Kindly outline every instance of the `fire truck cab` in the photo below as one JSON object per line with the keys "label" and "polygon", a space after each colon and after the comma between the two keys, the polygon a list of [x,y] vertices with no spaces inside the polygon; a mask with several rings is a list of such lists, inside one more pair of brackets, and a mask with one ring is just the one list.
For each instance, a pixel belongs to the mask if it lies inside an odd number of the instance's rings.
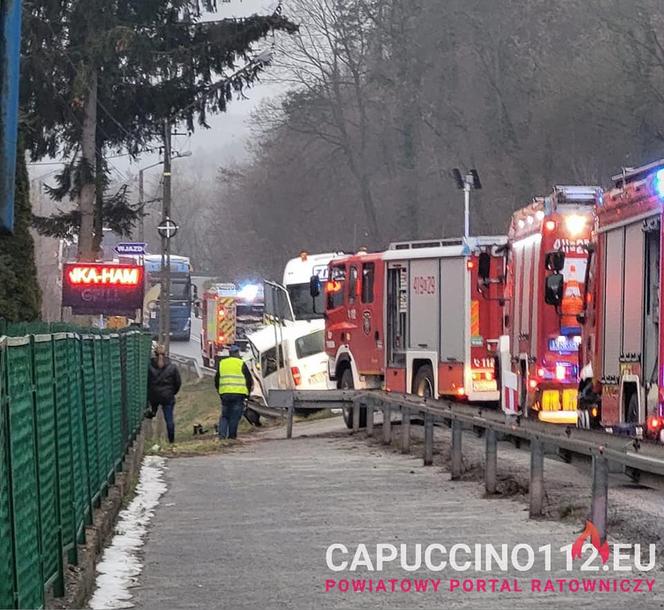
{"label": "fire truck cab", "polygon": [[499,397],[495,374],[494,355],[501,330],[500,304],[504,282],[504,250],[507,240],[503,237],[472,237],[474,238],[395,243],[384,253],[360,254],[331,263],[326,288],[326,348],[329,358],[329,374],[340,388],[383,388],[390,391],[434,397],[447,396],[470,401],[497,402]]}
{"label": "fire truck cab", "polygon": [[597,279],[599,300],[596,351],[593,367],[597,389],[601,390],[602,425],[610,432],[646,436],[664,441],[664,427],[662,363],[664,359],[661,316],[662,282],[661,250],[662,246],[662,215],[664,196],[664,159],[654,163],[614,176],[614,188],[604,194],[603,205],[598,211]]}
{"label": "fire truck cab", "polygon": [[509,231],[506,295],[504,313],[504,333],[500,341],[499,358],[502,409],[509,414],[536,414],[540,420],[553,423],[577,424],[577,406],[580,357],[587,278],[593,250],[591,243],[596,205],[601,201],[601,188],[592,186],[556,186],[550,196],[538,198],[513,214]]}

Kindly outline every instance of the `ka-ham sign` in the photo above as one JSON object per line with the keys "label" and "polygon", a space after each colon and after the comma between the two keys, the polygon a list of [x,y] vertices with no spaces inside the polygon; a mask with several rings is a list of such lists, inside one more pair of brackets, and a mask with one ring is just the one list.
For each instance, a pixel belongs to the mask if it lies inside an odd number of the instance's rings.
{"label": "ka-ham sign", "polygon": [[68,263],[64,265],[63,290],[63,307],[71,307],[73,314],[96,314],[133,316],[136,310],[143,308],[144,280],[144,268],[139,265],[104,263]]}

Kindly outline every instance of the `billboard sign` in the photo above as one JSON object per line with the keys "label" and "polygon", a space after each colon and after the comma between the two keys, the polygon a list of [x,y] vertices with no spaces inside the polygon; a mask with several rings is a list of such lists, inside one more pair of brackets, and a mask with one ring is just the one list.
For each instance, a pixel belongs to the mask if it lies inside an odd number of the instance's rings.
{"label": "billboard sign", "polygon": [[63,271],[63,307],[71,307],[73,314],[134,315],[135,311],[143,308],[144,284],[144,268],[139,265],[104,263],[65,263]]}

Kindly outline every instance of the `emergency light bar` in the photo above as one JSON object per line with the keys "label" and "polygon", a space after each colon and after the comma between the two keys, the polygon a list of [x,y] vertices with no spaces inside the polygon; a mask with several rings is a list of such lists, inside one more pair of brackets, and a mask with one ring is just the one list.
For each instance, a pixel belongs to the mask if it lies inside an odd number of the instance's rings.
{"label": "emergency light bar", "polygon": [[598,186],[562,186],[556,185],[554,188],[554,195],[558,204],[573,203],[577,204],[582,203],[592,204],[601,201],[602,188]]}

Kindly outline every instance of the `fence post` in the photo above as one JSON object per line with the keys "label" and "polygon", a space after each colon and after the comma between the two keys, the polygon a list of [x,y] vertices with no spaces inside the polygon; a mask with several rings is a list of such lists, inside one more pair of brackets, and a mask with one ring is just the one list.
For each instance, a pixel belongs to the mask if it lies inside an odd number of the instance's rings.
{"label": "fence post", "polygon": [[374,408],[373,403],[370,402],[366,407],[367,413],[367,419],[366,432],[369,437],[373,436],[374,418]]}
{"label": "fence post", "polygon": [[608,461],[606,457],[593,455],[592,460],[592,493],[591,516],[592,522],[599,532],[602,543],[606,540],[607,534],[608,489]]}
{"label": "fence post", "polygon": [[492,429],[486,429],[486,436],[485,469],[485,487],[486,493],[490,495],[495,494],[497,481],[497,444],[496,431]]}
{"label": "fence post", "polygon": [[461,476],[463,471],[462,454],[462,422],[457,420],[452,420],[452,440],[451,463],[451,480],[458,480]]}
{"label": "fence post", "polygon": [[391,406],[386,404],[383,407],[383,422],[382,426],[383,434],[383,444],[391,444]]}
{"label": "fence post", "polygon": [[530,500],[530,517],[540,517],[543,513],[544,487],[544,454],[542,441],[537,440],[533,440],[530,447],[531,453],[530,478],[529,498]]}
{"label": "fence post", "polygon": [[402,406],[401,411],[402,414],[401,419],[401,453],[405,454],[409,453],[410,447],[410,408],[406,406]]}
{"label": "fence post", "polygon": [[424,466],[431,466],[433,463],[433,451],[434,425],[433,416],[429,413],[425,411],[424,418],[424,451],[423,462]]}

